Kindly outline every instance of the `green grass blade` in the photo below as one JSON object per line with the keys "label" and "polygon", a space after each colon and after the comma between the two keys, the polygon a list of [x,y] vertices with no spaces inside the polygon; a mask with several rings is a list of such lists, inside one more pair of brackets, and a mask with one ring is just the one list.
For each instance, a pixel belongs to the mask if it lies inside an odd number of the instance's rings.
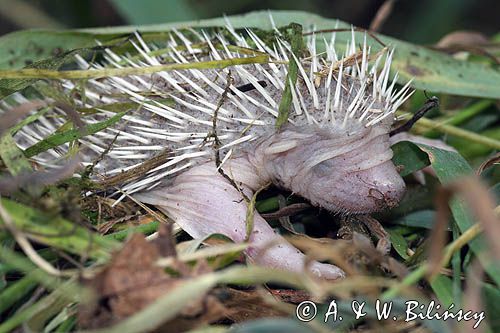
{"label": "green grass blade", "polygon": [[[118,243],[110,239],[106,239],[99,235],[83,227],[57,216],[50,216],[32,208],[16,202],[6,199],[1,199],[2,205],[11,217],[16,227],[21,230],[30,234],[30,238],[44,244],[49,245],[76,254],[83,256],[88,256],[95,259],[105,259],[109,258],[110,253]],[[0,226],[3,222],[0,218]]]}

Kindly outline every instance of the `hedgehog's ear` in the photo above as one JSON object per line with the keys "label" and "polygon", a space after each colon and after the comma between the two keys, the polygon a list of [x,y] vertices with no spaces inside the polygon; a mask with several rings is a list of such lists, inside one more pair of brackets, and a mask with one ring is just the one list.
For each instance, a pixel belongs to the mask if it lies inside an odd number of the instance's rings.
{"label": "hedgehog's ear", "polygon": [[297,140],[289,140],[285,141],[280,141],[273,143],[267,147],[264,151],[265,155],[272,155],[282,153],[290,150],[295,148],[299,145],[298,144]]}

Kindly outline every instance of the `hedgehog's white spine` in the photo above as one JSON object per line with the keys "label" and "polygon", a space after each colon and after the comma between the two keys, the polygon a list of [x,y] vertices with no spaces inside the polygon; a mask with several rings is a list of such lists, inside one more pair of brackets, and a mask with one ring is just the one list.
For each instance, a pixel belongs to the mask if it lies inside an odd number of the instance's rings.
{"label": "hedgehog's white spine", "polygon": [[[116,137],[116,143],[126,142],[126,146],[111,147],[106,157],[118,160],[128,160],[133,164],[105,171],[109,175],[140,165],[136,160],[143,159],[160,150],[163,146],[154,142],[158,139],[178,144],[165,163],[147,172],[143,179],[125,185],[122,190],[129,194],[155,186],[162,177],[173,175],[192,165],[192,160],[199,157],[210,157],[214,139],[209,137],[213,126],[212,117],[218,101],[214,96],[214,92],[220,96],[225,90],[226,75],[233,75],[241,82],[247,82],[255,88],[251,94],[242,92],[234,85],[230,85],[224,104],[218,108],[217,123],[220,128],[219,139],[224,141],[219,149],[230,149],[223,157],[224,164],[239,145],[255,140],[259,137],[251,133],[240,133],[235,129],[239,126],[263,127],[274,125],[269,122],[269,114],[273,119],[278,116],[279,99],[270,92],[285,90],[286,66],[280,64],[295,60],[299,70],[299,81],[304,83],[306,91],[291,83],[292,110],[288,122],[292,124],[301,124],[301,119],[321,127],[330,126],[346,130],[358,123],[368,127],[376,125],[389,117],[393,117],[396,110],[412,93],[409,82],[398,90],[394,89],[398,74],[390,79],[390,69],[394,50],[379,53],[371,67],[371,47],[367,47],[366,33],[359,54],[355,41],[355,33],[353,28],[342,59],[335,49],[336,33],[332,33],[329,43],[324,37],[326,49],[326,62],[316,50],[316,34],[309,35],[306,44],[310,56],[300,60],[291,50],[290,45],[278,36],[272,45],[267,45],[250,29],[246,30],[250,42],[237,32],[226,17],[227,29],[239,46],[250,48],[252,42],[257,52],[269,54],[271,61],[268,65],[256,64],[228,68],[214,72],[195,69],[158,72],[150,76],[110,77],[103,80],[88,80],[84,100],[75,102],[82,107],[93,107],[101,113],[96,116],[89,116],[87,122],[96,123],[115,114],[95,105],[101,103],[116,103],[121,99],[103,95],[99,91],[116,91],[122,93],[145,110],[162,118],[163,127],[157,129],[151,120],[127,114],[123,118],[127,126],[106,129],[80,141],[85,146],[99,154],[104,152],[109,141]],[[131,58],[106,49],[103,64],[89,63],[77,54],[76,59],[81,68],[132,67],[147,67],[161,64],[161,57],[151,54],[157,47],[149,45],[136,32],[131,44],[141,57]],[[203,52],[179,30],[173,29],[163,55],[167,55],[176,63],[198,62]],[[234,57],[247,57],[236,51],[230,51],[230,44],[222,34],[209,35],[206,31],[198,32],[191,30],[200,41],[206,44],[209,50],[208,59],[221,60]],[[41,140],[65,122],[56,118],[52,123],[42,116],[37,124],[31,124],[20,130],[18,134],[33,144]],[[141,94],[145,90],[173,100],[178,107],[172,106]],[[157,77],[165,81],[172,89],[166,92],[154,84]],[[265,88],[259,82],[257,73],[273,86],[271,90]],[[62,81],[63,86],[69,90],[76,88],[71,81]],[[36,158],[45,165],[50,165],[50,161],[41,157]],[[204,117],[191,116],[190,111],[203,113]],[[50,156],[57,157],[61,154],[49,149]],[[355,58],[354,64],[345,63],[349,57]],[[378,102],[382,107],[375,109],[371,108]],[[327,97],[320,104],[320,94]],[[185,48],[186,53],[178,49],[179,45]],[[278,31],[274,23],[271,18],[273,30]],[[63,149],[69,149],[69,144],[65,144]],[[215,42],[222,47],[215,47]],[[327,70],[320,70],[320,65]],[[30,145],[20,144],[25,148]]]}

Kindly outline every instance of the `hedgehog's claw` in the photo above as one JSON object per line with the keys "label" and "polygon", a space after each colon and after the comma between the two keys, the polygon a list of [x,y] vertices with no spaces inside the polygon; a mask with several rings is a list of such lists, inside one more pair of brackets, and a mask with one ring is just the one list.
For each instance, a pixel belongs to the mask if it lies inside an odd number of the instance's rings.
{"label": "hedgehog's claw", "polygon": [[[219,233],[226,235],[236,242],[244,242],[246,238],[246,227],[247,205],[240,192],[236,189],[221,175],[217,171],[213,163],[207,163],[193,168],[177,177],[172,185],[139,194],[135,196],[140,201],[153,204],[162,210],[194,238],[204,238],[210,234]],[[294,271],[302,271],[306,268],[316,276],[327,279],[338,279],[346,276],[342,270],[332,265],[307,261],[305,255],[289,243],[280,235],[276,233],[259,214],[255,212],[253,224],[253,231],[249,240],[250,246],[245,253],[250,262],[269,267]],[[251,196],[250,184],[254,186],[258,183],[255,172],[250,172],[248,163],[239,164],[231,163],[232,167],[228,170],[228,174],[239,174],[236,178],[238,184],[244,184],[242,189],[247,196]]]}

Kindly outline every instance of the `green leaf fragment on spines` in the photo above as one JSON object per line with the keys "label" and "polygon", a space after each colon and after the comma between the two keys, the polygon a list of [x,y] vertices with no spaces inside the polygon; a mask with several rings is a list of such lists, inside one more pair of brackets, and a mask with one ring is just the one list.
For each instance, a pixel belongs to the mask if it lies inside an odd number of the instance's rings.
{"label": "green leaf fragment on spines", "polygon": [[42,97],[52,99],[55,101],[70,105],[74,104],[71,98],[71,94],[66,91],[63,91],[62,86],[58,87],[50,84],[46,84],[45,82],[39,82],[35,84],[34,83],[33,87]]}
{"label": "green leaf fragment on spines", "polygon": [[[112,103],[104,105],[98,107],[80,108],[76,108],[76,111],[83,115],[91,115],[103,112],[100,110],[110,111],[108,112],[117,113],[127,111],[134,108],[138,108],[140,104],[136,102],[115,102],[117,103]],[[159,98],[154,100],[163,105],[172,107],[175,106],[175,101],[171,98]]]}
{"label": "green leaf fragment on spines", "polygon": [[114,124],[120,120],[127,112],[121,112],[116,115],[104,121],[98,123],[86,125],[83,129],[75,129],[75,128],[59,133],[54,134],[26,149],[24,153],[27,158],[32,157],[40,153],[56,147],[62,144],[83,138],[85,136],[94,134]]}
{"label": "green leaf fragment on spines", "polygon": [[250,238],[253,231],[254,223],[254,217],[256,209],[255,209],[257,197],[260,193],[263,190],[269,186],[269,184],[267,184],[256,191],[253,195],[251,199],[247,204],[246,219],[246,234],[245,241],[249,241]]}
{"label": "green leaf fragment on spines", "polygon": [[29,162],[24,155],[23,152],[16,144],[10,133],[5,133],[0,139],[0,156],[3,162],[11,174],[11,175],[15,176],[23,172],[31,172],[32,170],[31,166]]}
{"label": "green leaf fragment on spines", "polygon": [[[298,73],[298,64],[290,57],[291,60],[288,64],[288,72],[286,78],[285,86],[279,106],[278,115],[275,125],[276,129],[280,129],[282,125],[287,122],[290,108],[292,103],[292,93],[291,89],[294,89],[297,81]],[[303,48],[302,25],[295,23],[291,23],[289,26],[284,28],[285,37],[289,40],[293,54],[299,59],[301,55]]]}

